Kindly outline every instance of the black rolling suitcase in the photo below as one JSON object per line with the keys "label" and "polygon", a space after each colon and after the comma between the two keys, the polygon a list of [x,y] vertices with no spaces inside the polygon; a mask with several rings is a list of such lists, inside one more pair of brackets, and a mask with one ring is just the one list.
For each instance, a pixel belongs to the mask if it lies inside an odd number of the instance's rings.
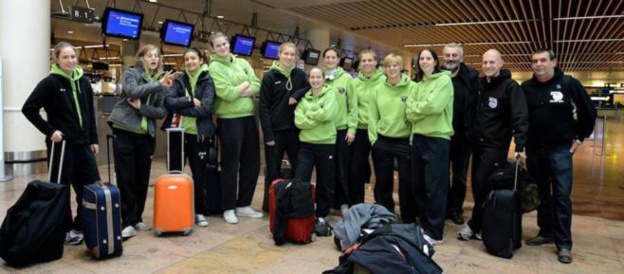
{"label": "black rolling suitcase", "polygon": [[221,175],[221,169],[220,165],[218,161],[218,147],[217,138],[216,133],[210,140],[207,165],[206,188],[206,195],[208,212],[211,214],[223,214],[223,209],[221,204],[222,200]]}
{"label": "black rolling suitcase", "polygon": [[8,211],[0,229],[0,257],[10,265],[15,266],[22,266],[35,263],[51,261],[62,258],[65,233],[68,229],[67,216],[70,212],[69,193],[69,186],[60,184],[65,148],[65,142],[63,140],[56,183],[50,183],[55,152],[55,146],[52,142],[48,182],[36,180],[29,183],[24,192],[13,206]]}
{"label": "black rolling suitcase", "polygon": [[515,251],[521,247],[522,223],[521,225],[522,218],[516,189],[517,185],[518,169],[518,161],[516,161],[514,176],[514,180],[513,189],[495,189],[491,191],[483,205],[483,215],[482,232],[483,242],[488,252],[495,256],[509,259],[513,257]]}
{"label": "black rolling suitcase", "polygon": [[[99,259],[115,256],[120,256],[123,252],[121,230],[121,207],[119,189],[114,185],[109,182],[96,182],[96,183],[85,186],[83,192],[82,208],[80,208],[82,217],[82,227],[85,238],[85,244],[93,257]],[[110,141],[115,139],[113,135],[107,135],[107,152],[109,181],[111,180],[110,165]]]}

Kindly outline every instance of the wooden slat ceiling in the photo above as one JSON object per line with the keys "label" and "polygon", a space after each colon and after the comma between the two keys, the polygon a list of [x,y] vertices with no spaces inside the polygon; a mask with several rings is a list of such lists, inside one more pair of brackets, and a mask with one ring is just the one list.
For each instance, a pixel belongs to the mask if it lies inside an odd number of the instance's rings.
{"label": "wooden slat ceiling", "polygon": [[[530,71],[530,53],[537,48],[549,48],[554,50],[558,56],[559,65],[566,71],[624,71],[624,0],[519,0],[497,1],[474,0],[369,0],[313,5],[291,5],[285,10],[301,16],[314,19],[335,27],[348,30],[377,41],[382,41],[398,47],[413,45],[409,50],[415,52],[428,45],[440,52],[444,44],[451,42],[458,42],[464,44],[465,62],[474,65],[480,64],[481,56],[487,49],[495,48],[501,51],[507,67],[521,71]],[[270,5],[277,4],[278,0],[251,0],[255,2]]]}

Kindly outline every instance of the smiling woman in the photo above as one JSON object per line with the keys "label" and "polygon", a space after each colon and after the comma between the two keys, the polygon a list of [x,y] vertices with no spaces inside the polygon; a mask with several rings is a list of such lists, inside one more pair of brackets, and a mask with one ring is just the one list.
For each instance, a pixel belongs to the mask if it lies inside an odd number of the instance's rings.
{"label": "smiling woman", "polygon": [[[81,68],[77,66],[78,60],[73,46],[66,42],[60,42],[54,48],[53,53],[55,62],[52,66],[49,75],[37,85],[22,107],[22,112],[35,127],[46,136],[46,142],[49,157],[52,142],[57,143],[66,140],[66,146],[62,174],[58,183],[72,185],[76,194],[78,205],[76,218],[72,221],[71,209],[67,218],[68,230],[65,241],[69,244],[80,244],[83,239],[79,210],[82,200],[83,185],[91,184],[100,179],[94,155],[98,153],[98,141],[96,128],[92,89]],[[58,170],[50,170],[51,178],[57,178]],[[43,108],[47,114],[47,119],[43,118],[39,112]],[[51,158],[49,162],[59,162]]]}
{"label": "smiling woman", "polygon": [[[299,132],[294,123],[294,108],[288,101],[298,92],[305,92],[309,87],[305,72],[295,66],[298,54],[295,43],[286,42],[279,46],[278,54],[279,60],[273,62],[271,68],[263,77],[260,90],[259,113],[265,145],[265,151],[266,171],[264,192],[263,211],[268,212],[268,193],[271,182],[279,177],[284,177],[289,174],[279,174],[282,161],[285,152],[287,153],[291,168],[297,166],[297,153],[299,149]],[[296,173],[292,170],[289,177]]]}
{"label": "smiling woman", "polygon": [[425,233],[425,237],[433,244],[441,244],[444,231],[444,222],[446,214],[446,203],[448,190],[450,138],[453,133],[452,123],[453,105],[453,88],[449,71],[441,71],[436,52],[432,49],[422,49],[418,55],[418,68],[417,77],[421,80],[408,98],[406,114],[411,125],[412,133],[411,171],[413,188],[416,194],[416,203],[418,207],[420,220]]}
{"label": "smiling woman", "polygon": [[226,222],[232,224],[238,223],[238,216],[261,218],[263,214],[254,210],[250,207],[257,182],[260,168],[259,137],[256,121],[254,117],[254,96],[258,94],[260,87],[260,82],[249,63],[245,60],[237,57],[230,52],[230,44],[227,37],[223,33],[217,32],[210,36],[209,41],[214,53],[211,57],[209,69],[214,81],[216,95],[215,112],[217,116],[218,134],[222,149],[220,155],[222,166],[222,173],[221,182],[223,197],[222,205],[224,210],[223,216]]}

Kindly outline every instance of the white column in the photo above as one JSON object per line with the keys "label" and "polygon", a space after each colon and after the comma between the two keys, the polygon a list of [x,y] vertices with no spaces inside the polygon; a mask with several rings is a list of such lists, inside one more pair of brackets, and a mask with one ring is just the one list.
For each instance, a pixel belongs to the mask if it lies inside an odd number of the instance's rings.
{"label": "white column", "polygon": [[0,56],[3,61],[4,96],[3,94],[4,127],[0,130],[3,134],[5,151],[14,154],[30,153],[38,151],[45,150],[44,137],[24,116],[21,112],[22,105],[39,81],[47,75],[50,68],[50,27],[51,15],[49,2],[37,0],[21,0],[19,1],[0,1]]}

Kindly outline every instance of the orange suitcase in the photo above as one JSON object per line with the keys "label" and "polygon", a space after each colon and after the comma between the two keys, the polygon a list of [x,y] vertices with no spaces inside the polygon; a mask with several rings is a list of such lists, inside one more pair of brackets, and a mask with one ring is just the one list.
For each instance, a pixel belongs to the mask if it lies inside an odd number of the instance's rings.
{"label": "orange suitcase", "polygon": [[[315,215],[313,214],[304,218],[288,219],[287,221],[285,235],[286,240],[297,243],[307,244],[315,241],[316,237],[314,230]],[[283,181],[283,179],[276,179],[271,184],[269,191],[269,209],[270,225],[269,227],[272,234],[274,230],[276,204],[276,199],[275,186],[279,183]],[[312,200],[314,200],[315,190],[314,185],[311,185],[311,190]]]}
{"label": "orange suitcase", "polygon": [[185,236],[189,235],[192,231],[194,225],[193,180],[190,176],[178,171],[172,171],[158,177],[155,182],[154,213],[154,220],[153,224],[157,237],[166,232],[181,232]]}

